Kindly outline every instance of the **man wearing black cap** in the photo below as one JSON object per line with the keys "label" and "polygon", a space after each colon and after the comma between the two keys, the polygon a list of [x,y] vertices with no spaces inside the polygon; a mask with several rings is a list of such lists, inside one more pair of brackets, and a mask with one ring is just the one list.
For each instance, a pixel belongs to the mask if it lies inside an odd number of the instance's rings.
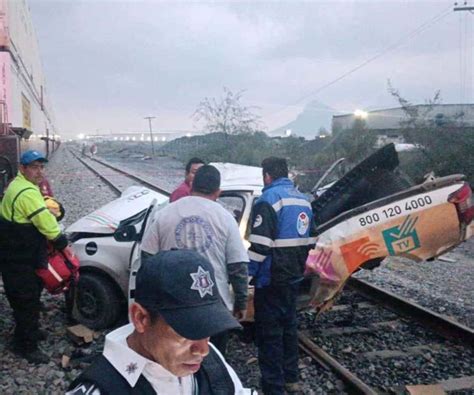
{"label": "man wearing black cap", "polygon": [[[237,223],[232,215],[216,201],[220,193],[220,173],[213,165],[203,165],[197,170],[192,186],[191,196],[184,197],[162,209],[157,211],[145,232],[141,246],[142,251],[150,256],[160,251],[175,249],[189,249],[197,252],[208,259],[214,268],[218,289],[221,296],[228,309],[239,319],[244,318],[247,304],[248,282],[248,255],[243,243]],[[224,355],[228,338],[227,333],[223,333],[211,340]],[[235,294],[233,299],[229,286],[229,282]]]}
{"label": "man wearing black cap", "polygon": [[13,343],[13,351],[33,363],[47,363],[50,359],[38,349],[37,342],[45,338],[46,334],[39,330],[40,295],[42,287],[40,278],[35,273],[36,268],[47,265],[47,240],[51,241],[57,250],[63,250],[67,245],[67,240],[61,232],[55,216],[47,208],[38,186],[44,177],[44,167],[47,160],[39,151],[30,150],[23,153],[20,160],[19,173],[7,188],[2,201],[0,212],[0,266],[6,295],[11,306],[16,324]]}
{"label": "man wearing black cap", "polygon": [[209,341],[209,337],[222,331],[241,327],[221,302],[217,289],[213,268],[207,260],[195,252],[175,250],[159,253],[143,262],[137,274],[136,281],[135,301],[130,307],[129,311],[132,323],[109,333],[106,338],[103,354],[71,384],[69,394],[171,394],[245,394],[251,391],[244,389],[234,370],[225,361],[219,352]]}

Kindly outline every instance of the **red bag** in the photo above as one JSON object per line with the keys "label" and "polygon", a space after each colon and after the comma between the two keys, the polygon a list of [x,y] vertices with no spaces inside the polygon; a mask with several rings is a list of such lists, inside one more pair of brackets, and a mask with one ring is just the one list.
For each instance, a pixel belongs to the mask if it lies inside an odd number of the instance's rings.
{"label": "red bag", "polygon": [[52,294],[57,294],[65,292],[69,289],[71,285],[76,284],[79,279],[79,270],[80,264],[78,259],[74,254],[71,248],[68,247],[61,251],[53,250],[48,253],[48,267],[36,269],[36,273],[41,279],[45,288]]}

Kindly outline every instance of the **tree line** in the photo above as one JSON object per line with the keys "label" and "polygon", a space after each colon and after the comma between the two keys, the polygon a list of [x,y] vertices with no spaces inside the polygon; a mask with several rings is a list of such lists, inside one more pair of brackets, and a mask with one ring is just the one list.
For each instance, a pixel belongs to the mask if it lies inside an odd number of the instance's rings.
{"label": "tree line", "polygon": [[[196,156],[208,162],[229,162],[255,166],[259,166],[264,157],[277,156],[286,158],[302,190],[310,190],[317,180],[334,161],[342,157],[346,158],[346,171],[375,151],[377,133],[368,129],[363,119],[356,119],[350,129],[336,130],[324,138],[317,136],[311,140],[292,135],[284,137],[273,137],[266,134],[256,107],[245,106],[242,102],[243,91],[235,93],[224,87],[223,97],[219,98],[205,98],[199,103],[193,117],[196,122],[201,122],[202,135],[178,138],[158,148],[158,154],[172,156],[185,163],[190,158]],[[405,114],[405,120],[400,125],[400,132],[407,143],[415,144],[418,148],[416,151],[399,153],[401,164],[399,168],[417,183],[421,182],[427,173],[432,172],[439,176],[461,173],[466,175],[471,184],[474,184],[474,134],[472,129],[463,122],[463,114],[451,118],[443,116],[427,117],[433,107],[441,101],[439,92],[421,108],[412,104],[389,84],[389,92],[397,101]],[[133,149],[137,152],[142,150],[141,145],[135,145]],[[148,146],[143,143],[143,151]]]}

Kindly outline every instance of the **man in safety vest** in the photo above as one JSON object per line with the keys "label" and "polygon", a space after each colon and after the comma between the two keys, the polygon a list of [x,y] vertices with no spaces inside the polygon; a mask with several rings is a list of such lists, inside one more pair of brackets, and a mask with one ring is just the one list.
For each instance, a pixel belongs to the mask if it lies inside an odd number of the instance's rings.
{"label": "man in safety vest", "polygon": [[38,349],[38,341],[46,337],[45,333],[39,330],[40,295],[42,288],[41,281],[34,271],[38,268],[47,264],[47,240],[51,241],[56,249],[61,250],[68,246],[67,238],[62,234],[55,217],[47,208],[43,197],[38,186],[44,176],[44,167],[47,160],[39,151],[30,150],[23,153],[20,160],[19,173],[8,187],[3,198],[0,210],[0,232],[2,236],[0,242],[0,269],[2,273],[5,293],[12,309],[16,325],[14,335],[12,351],[25,358],[31,363],[47,363],[50,359]]}

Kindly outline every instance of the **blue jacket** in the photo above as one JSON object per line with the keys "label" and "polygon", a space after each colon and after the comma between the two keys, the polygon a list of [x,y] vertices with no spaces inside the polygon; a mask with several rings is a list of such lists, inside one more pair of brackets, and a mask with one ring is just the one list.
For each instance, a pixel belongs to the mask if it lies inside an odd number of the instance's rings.
{"label": "blue jacket", "polygon": [[252,212],[252,226],[249,238],[251,245],[249,249],[249,275],[254,277],[256,287],[262,287],[270,285],[285,285],[300,281],[303,277],[304,267],[309,249],[313,247],[315,242],[315,229],[312,210],[308,198],[297,190],[289,178],[279,178],[263,189],[263,194],[257,201]]}

